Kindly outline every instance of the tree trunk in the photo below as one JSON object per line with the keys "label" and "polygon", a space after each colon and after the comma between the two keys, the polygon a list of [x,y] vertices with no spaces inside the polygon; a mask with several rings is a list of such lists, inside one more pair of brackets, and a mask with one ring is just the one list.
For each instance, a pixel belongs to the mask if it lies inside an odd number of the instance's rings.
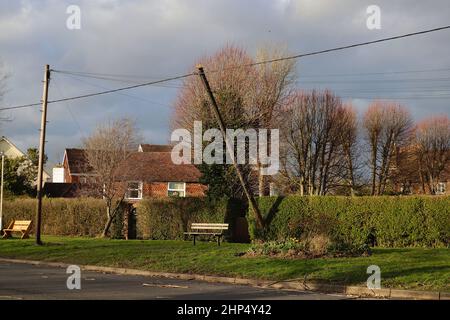
{"label": "tree trunk", "polygon": [[108,205],[106,210],[107,212],[107,221],[105,225],[102,233],[102,237],[106,238],[108,235],[109,230],[113,220],[114,216],[112,215],[111,214],[111,207],[109,206]]}
{"label": "tree trunk", "polygon": [[430,172],[429,175],[429,180],[430,190],[430,194],[435,195],[436,193],[435,180],[432,174]]}
{"label": "tree trunk", "polygon": [[378,147],[376,141],[374,140],[372,140],[372,157],[371,161],[372,169],[372,188],[371,195],[374,196],[376,192],[376,183],[377,163],[377,151]]}
{"label": "tree trunk", "polygon": [[350,192],[352,197],[355,196],[354,185],[354,175],[353,170],[354,172],[352,157],[351,153],[350,148],[349,146],[346,146],[345,152],[347,160],[348,172],[348,176],[350,187]]}

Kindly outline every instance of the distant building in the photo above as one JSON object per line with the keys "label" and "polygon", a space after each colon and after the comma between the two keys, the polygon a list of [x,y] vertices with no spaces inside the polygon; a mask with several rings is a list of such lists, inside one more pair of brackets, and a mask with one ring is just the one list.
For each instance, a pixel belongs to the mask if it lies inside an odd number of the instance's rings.
{"label": "distant building", "polygon": [[87,157],[85,150],[81,149],[74,148],[70,148],[65,150],[63,161],[63,169],[64,183],[77,183],[84,184],[88,182],[88,179],[94,175],[93,169],[89,165]]}
{"label": "distant building", "polygon": [[199,182],[201,174],[197,167],[191,164],[182,164],[178,165],[173,163],[170,152],[137,152],[131,154],[122,164],[119,169],[118,181],[127,182],[127,191],[126,198],[130,200],[138,200],[147,197],[159,197],[176,196],[180,197],[193,196],[204,196],[207,187]]}
{"label": "distant building", "polygon": [[[439,195],[448,195],[450,188],[450,161],[445,161],[446,164],[436,181],[431,182],[425,168],[422,168],[418,159],[414,147],[409,146],[408,148],[397,148],[394,159],[393,166],[391,170],[392,180],[394,191],[398,193],[407,195],[418,194],[432,194],[432,186],[434,189],[434,194]],[[450,159],[450,153],[447,154],[447,159]]]}
{"label": "distant building", "polygon": [[55,183],[64,183],[64,168],[61,166],[57,166],[53,168],[52,173],[52,182]]}
{"label": "distant building", "polygon": [[140,144],[138,148],[138,152],[171,152],[173,147],[174,146],[168,145],[164,145],[146,144]]}
{"label": "distant building", "polygon": [[[1,153],[2,151],[6,158],[13,159],[21,157],[25,157],[28,156],[17,147],[7,138],[3,135],[0,140],[0,151]],[[43,176],[43,182],[47,182],[51,181],[51,177],[49,173],[44,169]]]}
{"label": "distant building", "polygon": [[[199,182],[201,174],[195,165],[189,164],[185,164],[177,165],[172,162],[171,155],[172,146],[166,145],[160,145],[140,144],[137,152],[131,153],[127,159],[123,161],[119,168],[117,178],[118,182],[123,182],[126,186],[126,199],[133,202],[146,197],[161,197],[176,196],[180,197],[193,196],[204,196],[207,187]],[[89,164],[85,150],[81,149],[70,148],[65,150],[62,168],[55,168],[54,174],[56,179],[62,183],[76,184],[82,188],[84,184],[88,184],[91,179],[95,179],[95,172]]]}

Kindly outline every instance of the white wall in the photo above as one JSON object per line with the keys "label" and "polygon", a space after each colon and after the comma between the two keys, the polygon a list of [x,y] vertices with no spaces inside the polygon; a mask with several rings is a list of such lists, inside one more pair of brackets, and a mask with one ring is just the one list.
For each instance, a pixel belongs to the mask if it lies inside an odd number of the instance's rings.
{"label": "white wall", "polygon": [[57,168],[53,168],[53,180],[52,178],[53,183],[64,183],[64,168],[56,167]]}

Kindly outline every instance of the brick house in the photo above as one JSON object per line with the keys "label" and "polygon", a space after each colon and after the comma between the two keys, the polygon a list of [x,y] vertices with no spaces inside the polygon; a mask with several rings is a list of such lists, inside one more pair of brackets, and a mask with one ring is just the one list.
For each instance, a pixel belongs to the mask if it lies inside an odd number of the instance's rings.
{"label": "brick house", "polygon": [[[133,152],[129,156],[119,167],[117,176],[118,184],[126,187],[126,199],[132,202],[136,202],[143,198],[154,197],[181,196],[179,197],[194,196],[204,196],[207,187],[199,182],[201,173],[194,165],[188,164],[177,165],[172,162],[171,157],[171,153],[172,147],[168,145],[157,145],[141,144],[137,152]],[[89,183],[90,179],[95,179],[95,173],[89,165],[84,149],[65,149],[63,163],[64,179],[64,183],[70,183],[82,186]]]}
{"label": "brick house", "polygon": [[65,150],[62,166],[63,171],[64,183],[69,183],[82,184],[87,183],[88,179],[94,176],[94,171],[93,173],[92,167],[89,166],[85,150],[81,149],[74,148],[70,148]]}
{"label": "brick house", "polygon": [[177,165],[172,162],[170,152],[135,152],[128,157],[119,168],[118,180],[127,183],[127,193],[126,198],[130,200],[138,200],[146,197],[189,196],[204,196],[206,187],[199,182],[201,173],[194,165],[186,164]]}

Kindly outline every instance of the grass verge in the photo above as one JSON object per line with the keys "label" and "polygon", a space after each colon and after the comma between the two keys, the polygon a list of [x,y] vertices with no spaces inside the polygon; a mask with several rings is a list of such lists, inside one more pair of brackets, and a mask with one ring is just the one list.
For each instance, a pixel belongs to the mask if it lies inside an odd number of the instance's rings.
{"label": "grass verge", "polygon": [[334,284],[357,285],[364,285],[369,275],[366,272],[368,265],[378,265],[381,269],[382,287],[402,289],[443,291],[450,292],[450,249],[410,248],[375,248],[372,255],[368,257],[338,258],[327,258],[299,260],[258,257],[240,257],[239,253],[246,252],[250,245],[244,244],[224,243],[219,247],[212,242],[199,242],[195,247],[189,241],[116,240],[61,237],[43,236],[44,246],[36,246],[33,239],[23,240],[14,239],[0,240],[0,257],[91,265],[107,266],[166,272],[189,273],[273,280],[283,280],[301,278]]}

